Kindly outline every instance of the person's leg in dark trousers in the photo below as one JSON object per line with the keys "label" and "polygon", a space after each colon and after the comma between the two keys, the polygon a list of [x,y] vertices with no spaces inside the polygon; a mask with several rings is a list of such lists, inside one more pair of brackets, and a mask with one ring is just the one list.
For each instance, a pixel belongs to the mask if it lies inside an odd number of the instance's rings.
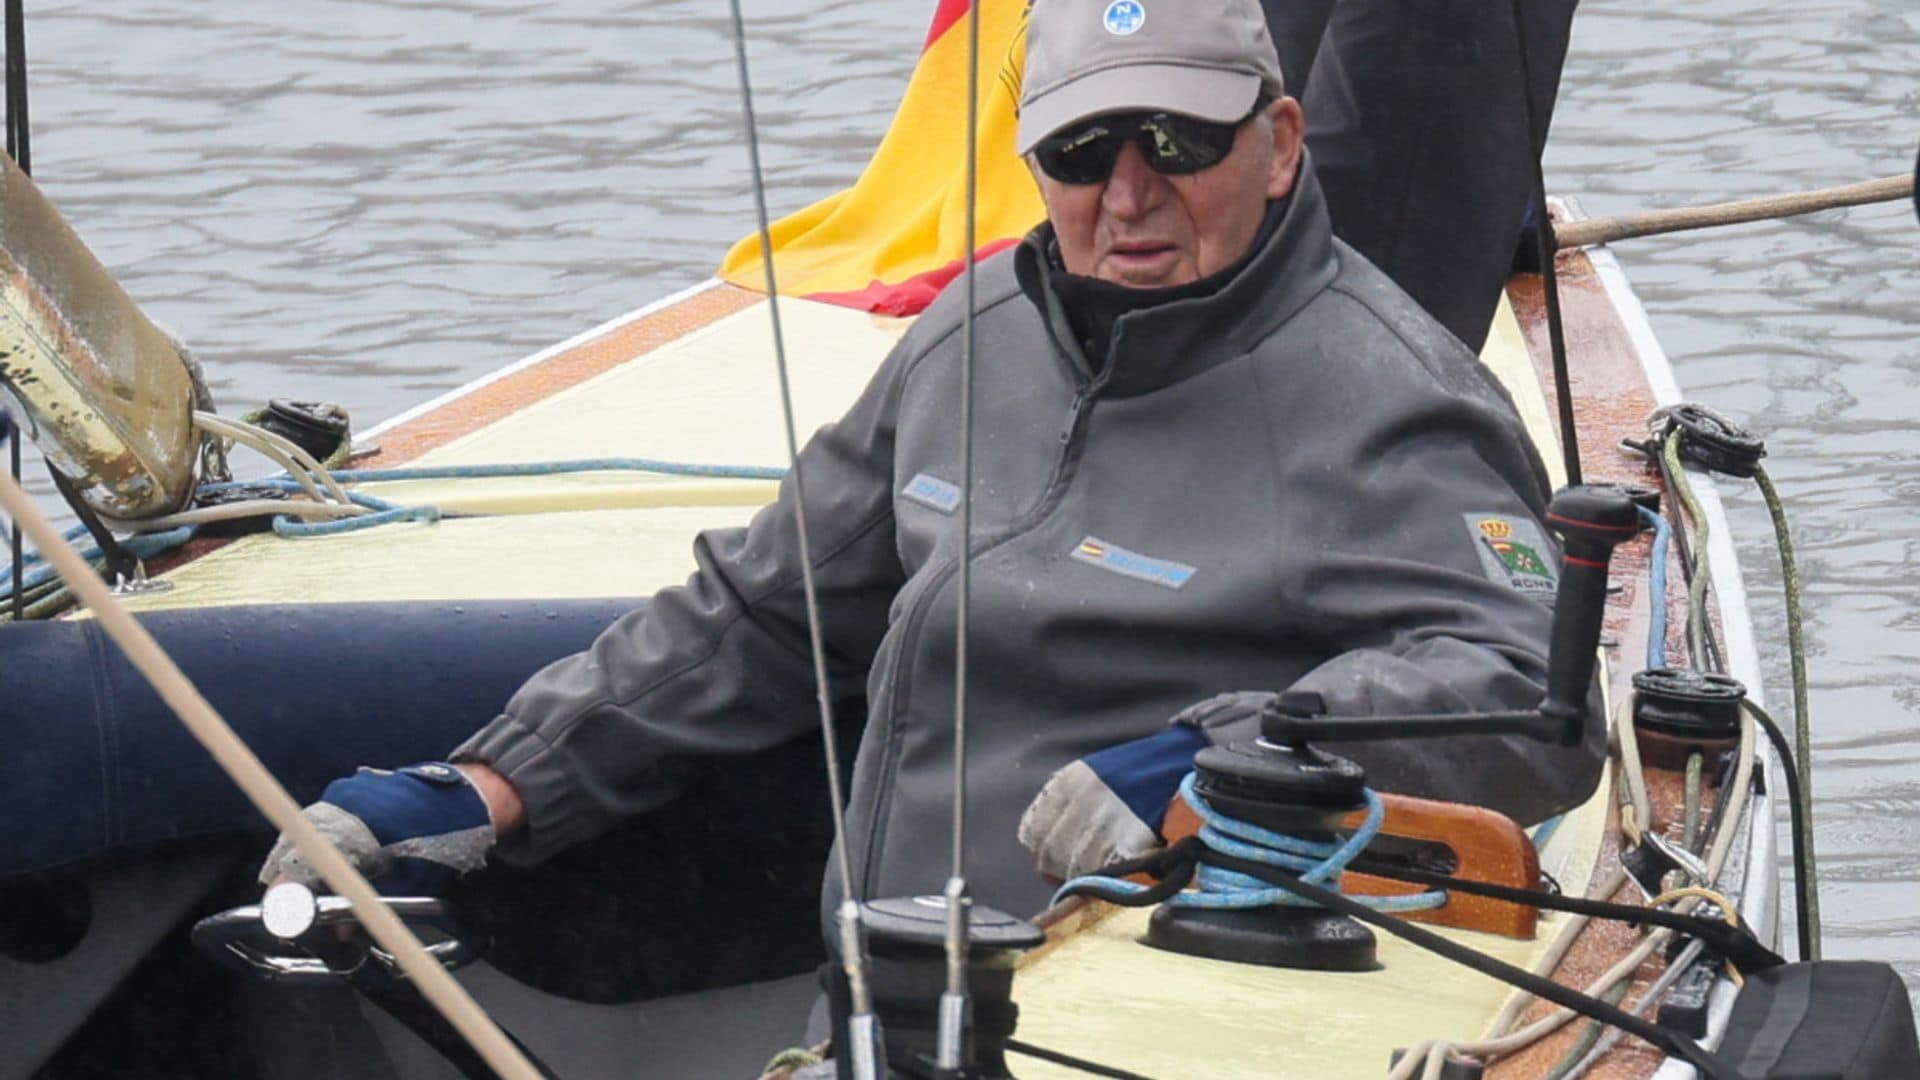
{"label": "person's leg in dark trousers", "polygon": [[1276,35],[1312,33],[1315,18],[1326,23],[1305,84],[1286,71],[1291,90],[1302,94],[1308,145],[1327,198],[1335,233],[1366,255],[1470,347],[1481,346],[1506,280],[1532,192],[1532,147],[1543,142],[1555,99],[1576,0],[1523,0],[1536,130],[1529,139],[1513,4],[1507,0],[1339,0],[1327,19],[1322,1],[1267,0],[1269,23]]}

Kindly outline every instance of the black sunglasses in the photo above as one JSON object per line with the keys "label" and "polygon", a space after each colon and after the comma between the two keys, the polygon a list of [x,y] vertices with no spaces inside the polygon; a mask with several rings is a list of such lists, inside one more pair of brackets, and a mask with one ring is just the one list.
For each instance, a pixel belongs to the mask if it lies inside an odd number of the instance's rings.
{"label": "black sunglasses", "polygon": [[1137,145],[1148,165],[1162,175],[1188,175],[1214,166],[1232,151],[1238,127],[1262,112],[1268,102],[1260,100],[1246,116],[1235,122],[1212,122],[1177,113],[1123,113],[1097,117],[1062,130],[1040,141],[1033,150],[1036,163],[1047,176],[1064,184],[1085,185],[1103,182],[1110,177],[1123,147],[1129,140]]}

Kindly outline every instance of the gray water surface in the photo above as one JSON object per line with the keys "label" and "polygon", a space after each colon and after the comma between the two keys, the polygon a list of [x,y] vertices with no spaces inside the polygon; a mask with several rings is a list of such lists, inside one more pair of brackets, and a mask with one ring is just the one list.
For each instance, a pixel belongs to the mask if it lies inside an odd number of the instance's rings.
{"label": "gray water surface", "polygon": [[[727,245],[753,227],[725,5],[601,0],[337,0],[272,5],[250,0],[29,3],[36,177],[134,297],[198,349],[229,412],[273,395],[340,400],[366,425],[552,342],[709,276]],[[1807,593],[1828,953],[1890,959],[1920,986],[1920,544],[1920,417],[1920,230],[1905,203],[1728,231],[1630,242],[1618,247],[1689,394],[1747,421],[1769,440],[1771,472],[1791,502]],[[1686,5],[1588,0],[1580,16],[1548,157],[1549,183],[1597,214],[1787,192],[1910,171],[1920,134],[1920,12],[1910,0],[1706,0]],[[932,0],[777,0],[748,4],[770,198],[779,213],[848,184],[885,126],[923,36]],[[1776,707],[1787,703],[1783,608],[1765,512],[1751,486],[1728,487]]]}

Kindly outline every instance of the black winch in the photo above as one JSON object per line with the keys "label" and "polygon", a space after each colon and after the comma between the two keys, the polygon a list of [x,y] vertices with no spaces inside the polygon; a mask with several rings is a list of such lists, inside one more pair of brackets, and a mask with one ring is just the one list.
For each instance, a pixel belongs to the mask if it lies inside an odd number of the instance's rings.
{"label": "black winch", "polygon": [[[1307,841],[1334,842],[1343,817],[1365,807],[1365,772],[1356,762],[1303,745],[1276,745],[1261,741],[1204,749],[1195,757],[1195,792],[1213,809],[1242,821]],[[1363,971],[1377,969],[1375,934],[1356,921],[1323,908],[1282,906],[1215,909],[1161,905],[1151,917],[1146,944],[1190,955],[1283,967],[1320,970]]]}
{"label": "black winch", "polygon": [[[1309,741],[1357,741],[1466,735],[1519,734],[1547,742],[1576,746],[1585,735],[1612,550],[1641,531],[1640,491],[1619,485],[1574,485],[1555,494],[1546,520],[1564,539],[1565,557],[1555,605],[1545,700],[1532,710],[1431,715],[1343,717],[1327,715],[1318,694],[1282,693],[1264,713],[1258,740],[1202,751],[1196,758],[1196,793],[1217,813],[1272,830],[1312,839],[1331,839],[1341,818],[1364,805],[1365,770],[1351,760],[1315,749]],[[1351,918],[1318,908],[1269,907],[1227,910],[1161,905],[1151,920],[1148,944],[1187,954],[1277,966],[1335,970],[1364,970],[1375,966],[1373,934]]]}
{"label": "black winch", "polygon": [[[1633,714],[1637,741],[1644,761],[1658,768],[1683,769],[1689,756],[1697,752],[1717,759],[1737,747],[1741,726],[1741,713],[1747,690],[1741,682],[1724,675],[1696,670],[1659,668],[1642,671],[1633,676]],[[1718,770],[1708,770],[1717,779]]]}

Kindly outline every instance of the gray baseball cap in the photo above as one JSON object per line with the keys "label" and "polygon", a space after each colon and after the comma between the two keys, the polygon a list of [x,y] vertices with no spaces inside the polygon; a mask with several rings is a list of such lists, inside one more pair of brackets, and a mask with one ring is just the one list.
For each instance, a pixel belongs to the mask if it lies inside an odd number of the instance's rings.
{"label": "gray baseball cap", "polygon": [[1246,116],[1262,90],[1275,99],[1285,93],[1283,78],[1259,0],[1033,0],[1028,23],[1024,72],[1016,138],[1017,152],[1024,155],[1050,133],[1102,113],[1143,110],[1175,112],[1215,122],[1234,122]]}

